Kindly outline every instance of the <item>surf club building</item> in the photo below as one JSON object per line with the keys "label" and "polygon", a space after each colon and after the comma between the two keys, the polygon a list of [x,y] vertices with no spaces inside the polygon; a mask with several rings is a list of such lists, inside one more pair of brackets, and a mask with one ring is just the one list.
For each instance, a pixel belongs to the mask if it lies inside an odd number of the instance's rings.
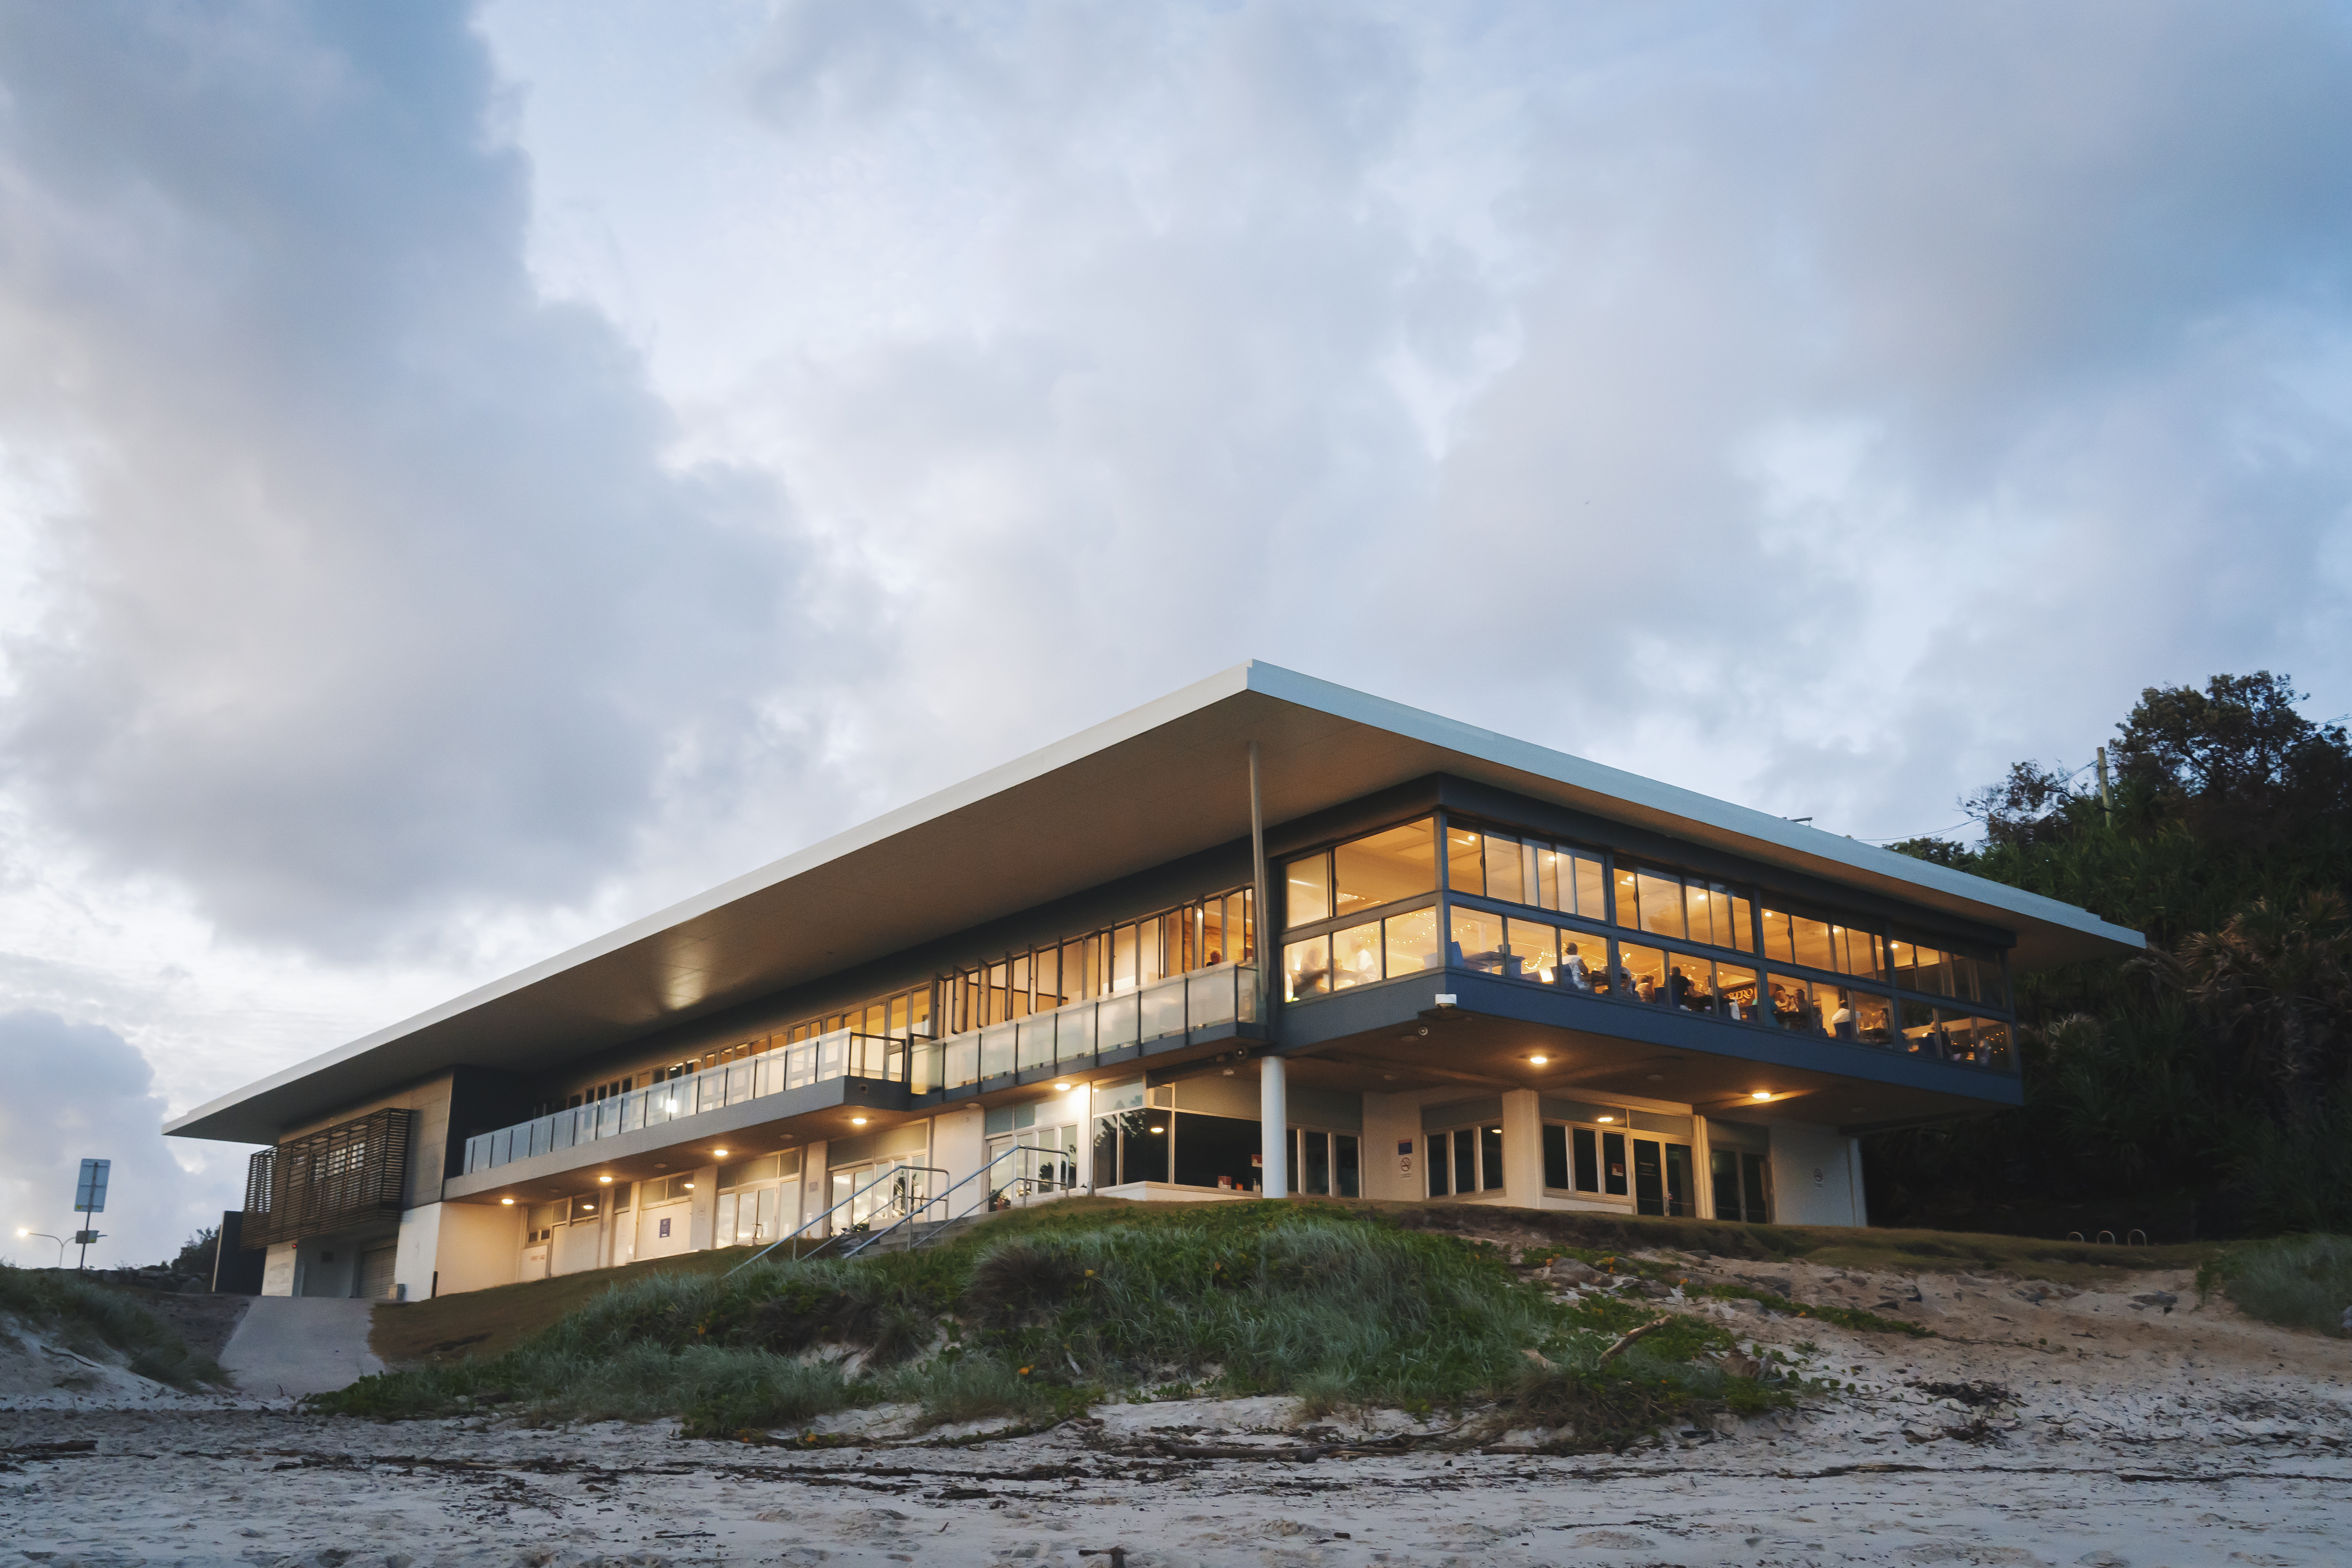
{"label": "surf club building", "polygon": [[1858,1134],[1973,1115],[2020,1103],[2012,989],[2020,973],[2142,942],[2080,909],[1255,662],[1236,668],[197,1109],[165,1128],[173,1135],[257,1144],[237,1234],[265,1254],[264,1293],[417,1299],[698,1250],[849,1232],[852,1241],[1072,1191],[1178,1202],[1294,1194],[1839,1225],[1865,1223]]}

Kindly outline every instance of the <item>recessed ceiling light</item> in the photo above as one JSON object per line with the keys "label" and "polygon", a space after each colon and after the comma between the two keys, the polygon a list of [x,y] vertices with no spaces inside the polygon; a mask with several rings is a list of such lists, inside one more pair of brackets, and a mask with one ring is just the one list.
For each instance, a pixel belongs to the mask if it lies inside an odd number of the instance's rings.
{"label": "recessed ceiling light", "polygon": [[1058,1082],[1053,1085],[1053,1089],[1057,1092],[1066,1092],[1072,1085],[1066,1082]]}
{"label": "recessed ceiling light", "polygon": [[1761,1101],[1770,1100],[1772,1096],[1770,1090],[1758,1090],[1751,1093],[1751,1100]]}
{"label": "recessed ceiling light", "polygon": [[852,1124],[857,1126],[863,1126],[866,1124],[868,1119],[862,1116],[850,1118]]}
{"label": "recessed ceiling light", "polygon": [[729,1152],[728,1149],[721,1148],[714,1151],[715,1157],[720,1159],[728,1158]]}
{"label": "recessed ceiling light", "polygon": [[1159,1134],[1164,1132],[1165,1129],[1161,1126],[1152,1126],[1148,1130],[1154,1134]]}
{"label": "recessed ceiling light", "polygon": [[1549,1059],[1548,1056],[1540,1055],[1533,1055],[1528,1059],[1532,1065],[1540,1066],[1547,1065]]}
{"label": "recessed ceiling light", "polygon": [[513,1206],[516,1200],[509,1196],[501,1198],[500,1202],[503,1206]]}
{"label": "recessed ceiling light", "polygon": [[604,1175],[599,1177],[600,1184],[610,1184],[614,1179],[609,1175]]}

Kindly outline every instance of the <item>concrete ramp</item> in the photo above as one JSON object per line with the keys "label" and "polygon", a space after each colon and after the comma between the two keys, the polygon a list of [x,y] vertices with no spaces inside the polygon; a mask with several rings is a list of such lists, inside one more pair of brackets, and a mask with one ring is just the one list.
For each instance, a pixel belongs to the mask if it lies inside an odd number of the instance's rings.
{"label": "concrete ramp", "polygon": [[367,1344],[374,1301],[360,1299],[262,1297],[254,1300],[218,1359],[245,1394],[265,1399],[342,1389],[362,1375],[384,1370]]}

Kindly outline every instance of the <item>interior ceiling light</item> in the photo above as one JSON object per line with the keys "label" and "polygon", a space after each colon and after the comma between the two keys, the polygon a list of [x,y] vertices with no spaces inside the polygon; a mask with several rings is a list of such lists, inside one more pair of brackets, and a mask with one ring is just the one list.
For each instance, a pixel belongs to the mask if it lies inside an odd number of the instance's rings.
{"label": "interior ceiling light", "polygon": [[1066,1092],[1072,1087],[1066,1082],[1057,1082],[1052,1086],[1055,1092]]}
{"label": "interior ceiling light", "polygon": [[856,1116],[850,1119],[853,1125],[863,1126],[866,1124],[868,1119],[862,1116]]}

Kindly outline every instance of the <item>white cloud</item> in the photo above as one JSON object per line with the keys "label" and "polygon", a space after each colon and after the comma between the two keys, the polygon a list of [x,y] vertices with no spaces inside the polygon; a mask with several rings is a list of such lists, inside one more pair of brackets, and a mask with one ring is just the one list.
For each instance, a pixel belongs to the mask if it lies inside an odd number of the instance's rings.
{"label": "white cloud", "polygon": [[2024,11],[1670,6],[803,3],[702,6],[0,6],[0,587],[9,760],[0,795],[0,995],[113,1029],[147,1053],[174,1109],[1240,658],[1256,655],[1862,836],[1943,827],[1953,798],[2018,757],[2081,758],[2147,682],[2288,668],[2328,715],[2352,707],[2341,614],[2352,525],[2347,26],[2338,10],[2129,4]]}

